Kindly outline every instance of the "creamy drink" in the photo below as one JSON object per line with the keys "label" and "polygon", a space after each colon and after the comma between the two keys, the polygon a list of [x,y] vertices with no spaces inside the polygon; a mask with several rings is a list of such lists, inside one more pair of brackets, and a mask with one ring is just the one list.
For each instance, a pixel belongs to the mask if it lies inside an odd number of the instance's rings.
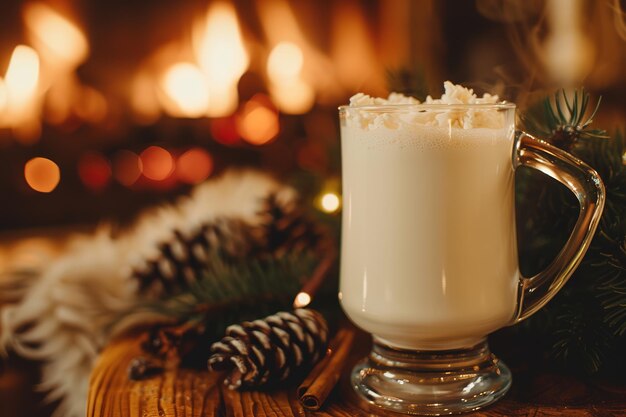
{"label": "creamy drink", "polygon": [[[546,303],[560,290],[582,259],[600,219],[605,197],[602,182],[595,171],[570,155],[523,132],[515,132],[515,104],[498,102],[498,96],[477,97],[472,90],[447,82],[441,99],[426,98],[425,103],[394,93],[387,100],[356,94],[348,106],[340,107],[343,173],[343,209],[340,296],[342,307],[354,324],[373,335],[371,354],[352,369],[351,385],[362,399],[381,408],[413,414],[443,415],[475,410],[502,398],[511,385],[511,372],[490,351],[485,337],[491,332],[529,317]],[[514,170],[522,165],[538,170],[567,186],[577,197],[582,209],[569,241],[546,270],[528,279],[519,274],[515,231]]]}
{"label": "creamy drink", "polygon": [[[514,135],[513,122],[495,108],[483,110],[493,113],[488,121],[463,119],[466,115],[444,110],[425,120],[423,115],[402,104],[385,120],[363,106],[361,97],[361,104],[348,110],[342,123],[344,217],[340,296],[343,308],[354,322],[391,346],[413,349],[450,349],[474,345],[489,333],[507,324],[514,316],[518,283],[518,268],[515,231],[512,153]],[[459,87],[446,85],[450,92]]]}

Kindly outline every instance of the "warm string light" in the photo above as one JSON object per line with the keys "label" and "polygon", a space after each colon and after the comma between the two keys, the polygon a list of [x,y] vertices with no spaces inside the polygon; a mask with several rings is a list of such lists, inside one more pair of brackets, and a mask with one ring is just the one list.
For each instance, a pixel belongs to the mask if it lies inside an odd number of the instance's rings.
{"label": "warm string light", "polygon": [[329,213],[333,213],[337,211],[340,207],[340,199],[338,195],[332,192],[328,192],[323,194],[320,199],[320,203],[321,209],[325,212]]}
{"label": "warm string light", "polygon": [[312,299],[310,295],[306,292],[299,292],[296,296],[294,302],[294,308],[303,308],[307,306],[311,303]]}

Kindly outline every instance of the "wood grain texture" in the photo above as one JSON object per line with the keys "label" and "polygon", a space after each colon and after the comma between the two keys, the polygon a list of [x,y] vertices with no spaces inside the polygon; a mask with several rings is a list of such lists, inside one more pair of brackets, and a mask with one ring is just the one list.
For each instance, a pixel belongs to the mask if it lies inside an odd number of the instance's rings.
{"label": "wood grain texture", "polygon": [[[394,413],[383,412],[359,401],[352,392],[345,375],[322,409],[317,412],[306,412],[297,401],[295,388],[268,392],[243,392],[231,391],[222,386],[218,374],[174,368],[148,379],[140,381],[130,381],[127,376],[128,365],[132,358],[139,355],[139,339],[129,338],[112,343],[102,354],[92,375],[88,403],[88,417],[189,417],[212,416],[309,417],[400,416]],[[505,398],[492,406],[469,415],[473,417],[555,417],[559,416],[592,417],[626,416],[626,386],[592,381],[585,381],[572,377],[523,369],[513,369],[515,381],[512,388]],[[349,366],[365,354],[368,348],[367,343],[357,343],[357,347],[351,355]]]}

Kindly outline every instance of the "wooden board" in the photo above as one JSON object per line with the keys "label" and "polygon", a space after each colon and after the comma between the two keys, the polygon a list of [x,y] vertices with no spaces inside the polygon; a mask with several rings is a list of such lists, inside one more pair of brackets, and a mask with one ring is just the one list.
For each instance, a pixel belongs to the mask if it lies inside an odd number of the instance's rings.
{"label": "wooden board", "polygon": [[[138,338],[127,338],[111,344],[102,354],[92,374],[88,404],[88,417],[189,417],[210,416],[341,417],[383,415],[399,417],[394,413],[382,412],[359,401],[348,386],[345,377],[331,395],[321,412],[305,412],[295,398],[295,388],[271,392],[244,392],[230,391],[223,387],[217,376],[206,371],[196,371],[184,369],[170,369],[163,373],[141,381],[130,381],[127,376],[128,363],[140,353]],[[626,386],[583,380],[556,374],[514,369],[514,385],[506,397],[492,406],[470,415],[474,417],[570,416],[575,417],[593,417],[626,416]],[[358,344],[351,356],[352,363],[365,354],[368,344]]]}

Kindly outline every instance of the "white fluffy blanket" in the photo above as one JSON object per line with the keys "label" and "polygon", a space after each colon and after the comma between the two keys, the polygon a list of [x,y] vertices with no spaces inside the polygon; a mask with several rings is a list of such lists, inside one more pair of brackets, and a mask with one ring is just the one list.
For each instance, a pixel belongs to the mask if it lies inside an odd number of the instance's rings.
{"label": "white fluffy blanket", "polygon": [[114,238],[109,227],[102,227],[93,235],[84,235],[75,237],[64,254],[43,270],[19,302],[0,309],[0,354],[11,349],[22,357],[42,361],[42,379],[40,388],[48,392],[48,399],[61,401],[55,416],[70,417],[81,417],[85,416],[89,376],[98,353],[111,337],[110,325],[115,318],[138,301],[137,284],[130,276],[134,265],[157,254],[157,244],[167,239],[174,229],[189,233],[201,224],[220,216],[232,216],[244,219],[252,223],[256,222],[262,198],[274,192],[285,202],[295,196],[292,190],[281,185],[266,175],[252,172],[230,172],[218,179],[197,186],[190,197],[181,199],[177,204],[158,208],[144,214],[130,231]]}

